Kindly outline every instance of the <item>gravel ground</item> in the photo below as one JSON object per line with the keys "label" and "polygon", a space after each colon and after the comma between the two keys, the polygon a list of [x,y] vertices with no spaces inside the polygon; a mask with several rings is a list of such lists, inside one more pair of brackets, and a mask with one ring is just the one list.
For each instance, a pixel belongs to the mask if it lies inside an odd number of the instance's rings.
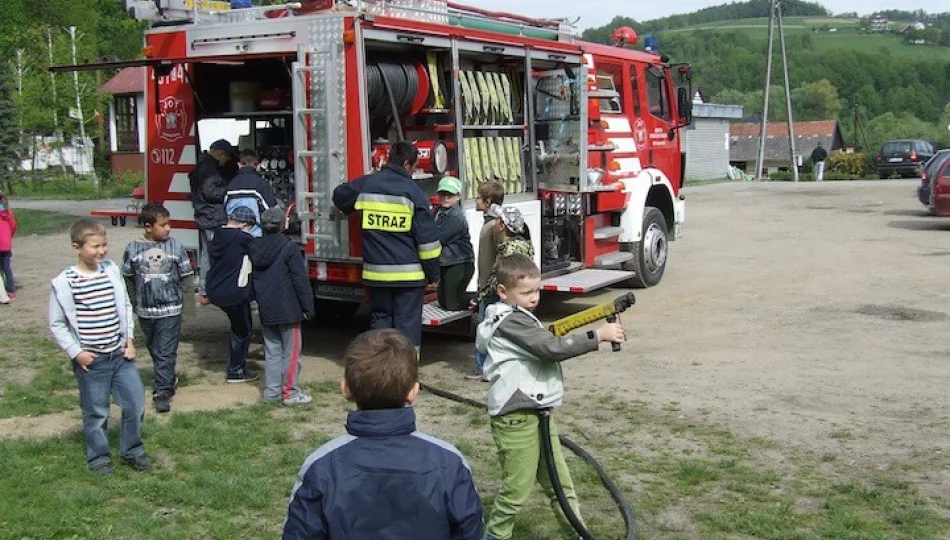
{"label": "gravel ground", "polygon": [[[568,393],[611,392],[624,399],[644,401],[654,407],[677,407],[686,418],[702,417],[744,435],[765,437],[791,448],[844,453],[857,461],[898,460],[919,452],[948,449],[950,345],[942,342],[947,320],[946,266],[950,256],[950,221],[928,216],[913,194],[916,181],[872,181],[864,182],[721,184],[687,189],[688,217],[683,237],[672,244],[668,271],[659,287],[637,292],[638,304],[622,316],[630,340],[619,354],[603,346],[600,352],[565,363]],[[65,235],[19,238],[13,253],[16,273],[23,286],[18,302],[0,308],[0,324],[4,329],[45,327],[48,280],[74,257]],[[216,374],[192,390],[198,408],[224,396],[223,375],[227,322],[215,307],[202,307],[187,321],[181,348],[182,363]],[[484,397],[485,385],[460,377],[469,366],[470,341],[428,334],[423,349],[423,378],[457,384],[474,397]],[[365,319],[342,327],[309,327],[304,335],[304,379],[339,378],[341,353],[351,337],[364,328]],[[591,296],[562,299],[546,295],[538,314],[548,321],[621,293],[610,289]],[[85,215],[90,208],[122,208],[123,201],[17,202],[14,206],[65,211]],[[120,259],[125,244],[139,232],[133,227],[109,227],[113,259]],[[571,408],[597,405],[572,401]]]}

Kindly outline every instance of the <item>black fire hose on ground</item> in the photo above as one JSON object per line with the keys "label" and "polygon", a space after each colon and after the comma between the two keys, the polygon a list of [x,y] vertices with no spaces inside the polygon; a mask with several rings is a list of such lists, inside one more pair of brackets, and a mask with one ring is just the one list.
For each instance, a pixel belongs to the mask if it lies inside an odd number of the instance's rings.
{"label": "black fire hose on ground", "polygon": [[[570,523],[583,540],[595,540],[591,534],[583,525],[570,507],[565,496],[557,471],[551,442],[550,423],[550,412],[543,409],[540,413],[540,425],[543,451],[546,465],[559,505]],[[627,530],[625,540],[635,540],[637,536],[636,522],[634,512],[618,487],[592,455],[564,435],[559,435],[560,443],[586,462],[595,470],[604,486],[610,493],[619,508]],[[421,388],[437,396],[460,403],[487,410],[487,404],[425,384],[420,384]]]}

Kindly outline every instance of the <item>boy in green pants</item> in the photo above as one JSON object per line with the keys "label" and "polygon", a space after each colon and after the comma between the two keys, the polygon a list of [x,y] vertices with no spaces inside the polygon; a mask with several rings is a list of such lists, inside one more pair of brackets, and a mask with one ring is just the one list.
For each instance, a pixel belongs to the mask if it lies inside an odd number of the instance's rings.
{"label": "boy in green pants", "polygon": [[[539,301],[541,274],[532,260],[519,253],[499,259],[497,273],[499,302],[487,307],[485,318],[478,328],[476,348],[486,354],[485,373],[491,383],[488,400],[492,436],[498,449],[503,476],[502,484],[487,521],[486,538],[492,540],[507,540],[512,537],[515,517],[527,501],[536,480],[540,483],[558,519],[564,538],[576,539],[577,535],[560,509],[542,457],[539,411],[563,404],[563,376],[559,362],[598,349],[600,341],[621,342],[626,338],[620,323],[608,323],[595,330],[558,337],[546,330],[532,313]],[[550,427],[557,472],[569,504],[580,520],[580,514],[574,486],[560,447],[556,426],[552,417]]]}

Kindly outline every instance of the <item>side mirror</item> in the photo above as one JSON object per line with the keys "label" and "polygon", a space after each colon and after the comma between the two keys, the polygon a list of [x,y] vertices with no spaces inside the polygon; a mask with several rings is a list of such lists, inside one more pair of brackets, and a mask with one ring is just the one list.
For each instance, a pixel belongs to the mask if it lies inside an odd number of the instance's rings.
{"label": "side mirror", "polygon": [[690,92],[688,88],[684,87],[679,87],[677,90],[677,106],[682,125],[688,125],[691,123],[692,109],[692,102],[690,98]]}

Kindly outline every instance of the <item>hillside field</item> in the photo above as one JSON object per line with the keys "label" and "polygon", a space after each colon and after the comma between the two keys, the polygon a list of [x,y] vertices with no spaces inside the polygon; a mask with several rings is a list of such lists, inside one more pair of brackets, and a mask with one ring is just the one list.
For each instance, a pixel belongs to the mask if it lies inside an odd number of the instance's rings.
{"label": "hillside field", "polygon": [[[837,51],[855,51],[872,53],[886,51],[898,58],[950,61],[950,48],[927,45],[912,45],[903,43],[902,38],[896,34],[871,34],[858,31],[858,20],[823,17],[788,17],[783,19],[788,46],[792,49],[792,40],[799,40],[801,35],[807,32],[813,32],[812,49],[819,52],[832,54]],[[677,33],[704,30],[743,33],[754,39],[761,39],[764,49],[767,36],[768,18],[749,18],[702,24],[678,29],[659,32],[661,47],[663,35],[672,35]],[[819,30],[825,24],[838,31],[832,32]]]}

